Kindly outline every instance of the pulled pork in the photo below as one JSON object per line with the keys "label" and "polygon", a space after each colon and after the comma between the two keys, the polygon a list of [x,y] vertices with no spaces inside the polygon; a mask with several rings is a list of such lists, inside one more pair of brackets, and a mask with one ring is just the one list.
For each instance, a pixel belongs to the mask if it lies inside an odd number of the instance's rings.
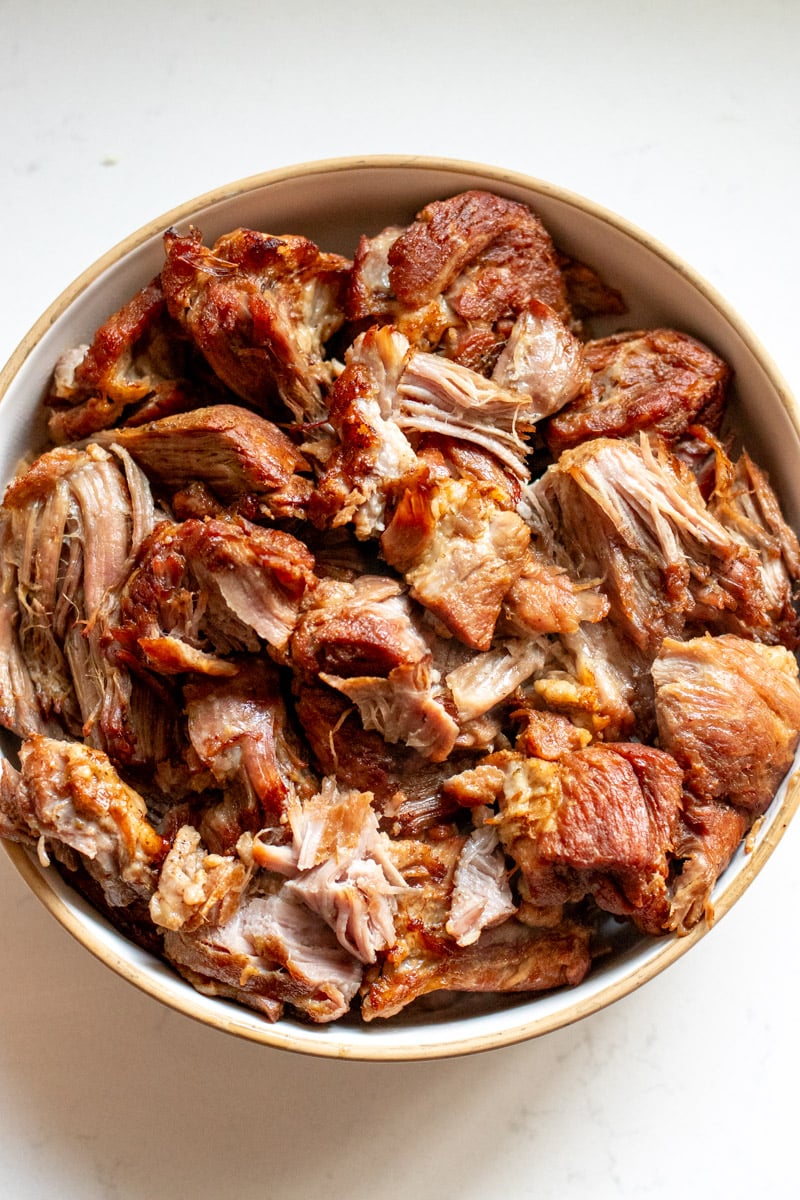
{"label": "pulled pork", "polygon": [[593,316],[625,313],[624,299],[589,266],[560,252],[535,213],[514,200],[476,190],[427,204],[412,220],[361,238],[351,262],[302,237],[238,228],[206,247],[199,229],[166,231],[164,268],[82,344],[61,354],[46,398],[51,446],[20,468],[0,507],[0,723],[19,739],[19,767],[4,759],[0,772],[0,834],[53,861],[120,929],[160,955],[199,991],[250,1006],[271,1022],[285,1015],[324,1024],[357,1010],[365,1021],[389,1018],[432,993],[529,994],[576,985],[620,937],[682,934],[713,916],[715,887],[790,771],[800,737],[797,593],[800,547],[763,469],[722,440],[731,370],[710,348],[676,329],[643,329],[592,337]]}

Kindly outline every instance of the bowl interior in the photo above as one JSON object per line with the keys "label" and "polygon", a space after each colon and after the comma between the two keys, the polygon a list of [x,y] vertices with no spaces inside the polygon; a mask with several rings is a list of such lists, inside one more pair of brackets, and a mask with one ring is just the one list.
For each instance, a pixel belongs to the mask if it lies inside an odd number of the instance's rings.
{"label": "bowl interior", "polygon": [[[57,357],[63,350],[90,340],[97,325],[160,270],[164,229],[197,224],[207,242],[240,225],[277,233],[303,233],[326,249],[351,256],[361,233],[375,233],[387,225],[408,222],[425,203],[473,187],[489,189],[532,205],[561,249],[592,265],[625,296],[629,311],[613,327],[671,326],[700,337],[730,363],[735,373],[733,414],[754,459],[767,469],[792,526],[800,528],[799,422],[794,401],[757,340],[721,299],[685,265],[643,233],[587,201],[540,182],[504,171],[445,161],[375,159],[312,164],[254,178],[191,202],[155,221],[105,256],[59,297],[23,341],[0,376],[3,436],[0,445],[0,478],[5,484],[22,456],[44,439],[39,403]],[[649,939],[620,933],[616,952],[575,988],[530,999],[471,997],[420,1002],[398,1018],[366,1026],[350,1020],[313,1028],[287,1018],[275,1024],[232,1003],[201,996],[163,963],[124,940],[53,871],[44,871],[18,846],[7,849],[24,878],[57,919],[94,954],[128,980],[168,1005],[217,1028],[261,1043],[323,1056],[387,1060],[460,1054],[506,1044],[543,1033],[591,1013],[643,983],[692,946],[706,930],[699,926],[685,938]],[[732,905],[769,856],[799,800],[796,765],[791,778],[784,782],[749,853],[740,850],[714,890],[714,905],[718,918]],[[12,753],[12,739],[3,740],[7,753]]]}

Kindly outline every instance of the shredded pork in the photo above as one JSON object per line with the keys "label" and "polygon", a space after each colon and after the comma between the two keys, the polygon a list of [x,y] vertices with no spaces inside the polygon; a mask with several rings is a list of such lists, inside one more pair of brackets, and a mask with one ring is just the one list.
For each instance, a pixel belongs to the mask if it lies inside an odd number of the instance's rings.
{"label": "shredded pork", "polygon": [[163,268],[78,346],[62,348],[45,401],[51,444],[21,466],[0,507],[0,722],[18,741],[19,767],[5,758],[0,774],[0,831],[61,871],[125,933],[157,952],[199,991],[252,1007],[267,1020],[389,1019],[433,992],[530,993],[578,984],[620,938],[682,934],[713,917],[715,887],[790,771],[800,737],[797,594],[800,548],[766,472],[724,432],[731,370],[712,349],[677,329],[627,330],[595,338],[593,316],[623,316],[624,298],[588,265],[562,253],[529,207],[476,189],[427,204],[414,218],[361,237],[351,261],[298,235],[237,228],[207,247],[199,229],[166,231]]}

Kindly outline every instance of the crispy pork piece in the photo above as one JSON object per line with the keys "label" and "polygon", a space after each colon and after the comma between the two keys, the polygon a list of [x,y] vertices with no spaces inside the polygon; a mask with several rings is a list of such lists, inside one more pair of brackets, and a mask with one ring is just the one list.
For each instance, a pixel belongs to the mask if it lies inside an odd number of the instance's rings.
{"label": "crispy pork piece", "polygon": [[185,237],[170,229],[165,236],[166,261],[160,276],[169,311],[193,339],[215,373],[235,394],[266,414],[279,413],[281,401],[298,422],[320,420],[327,412],[325,393],[333,378],[333,365],[325,359],[325,344],[345,320],[341,305],[351,263],[337,255],[322,253],[316,245],[304,237],[290,235],[279,237],[247,229],[236,230],[220,238],[210,250],[202,244],[202,234],[193,227]]}
{"label": "crispy pork piece", "polygon": [[123,907],[139,897],[149,897],[155,886],[158,866],[166,850],[163,840],[149,822],[145,800],[121,779],[105,753],[77,742],[66,742],[35,734],[24,742],[20,750],[21,771],[17,772],[5,758],[1,763],[0,806],[5,817],[3,836],[28,843],[33,839],[40,843],[40,855],[46,862],[48,849],[69,866],[74,852],[102,889],[108,904]]}
{"label": "crispy pork piece", "polygon": [[675,847],[684,776],[674,757],[664,751],[635,743],[596,743],[546,762],[507,750],[485,760],[504,771],[499,832],[506,850],[520,867],[526,883],[528,898],[535,904],[545,906],[577,901],[590,894],[601,908],[630,918],[647,933],[662,930],[669,917],[668,873]]}
{"label": "crispy pork piece", "polygon": [[187,520],[181,523],[161,522],[143,545],[139,558],[122,594],[119,620],[112,632],[120,655],[155,673],[168,676],[188,671],[215,676],[234,675],[238,668],[225,657],[233,652],[258,651],[263,640],[279,658],[286,650],[305,591],[314,584],[312,556],[301,542],[280,530],[263,528],[240,519]]}
{"label": "crispy pork piece", "polygon": [[481,191],[468,191],[450,199],[429,204],[418,214],[417,220],[392,243],[388,253],[390,283],[397,298],[407,307],[416,307],[444,294],[463,321],[493,323],[509,313],[519,313],[533,297],[550,305],[560,316],[569,318],[564,285],[549,235],[535,215],[524,205]]}
{"label": "crispy pork piece", "polygon": [[149,912],[153,923],[163,929],[190,932],[204,925],[223,925],[235,914],[247,877],[245,865],[235,856],[210,853],[202,844],[200,833],[188,824],[179,829],[161,867],[157,887],[150,899]]}
{"label": "crispy pork piece", "polygon": [[[139,548],[153,526],[154,508],[147,479],[123,450],[110,454],[95,445],[83,450],[65,447],[46,452],[10,484],[4,497],[6,587],[15,590],[19,611],[11,652],[19,647],[43,719],[63,721],[64,730],[110,752],[114,758],[130,762],[149,758],[148,744],[161,747],[169,729],[165,713],[159,717],[123,666],[106,653],[109,629],[116,619],[120,593]],[[37,731],[28,724],[13,726],[21,734]],[[12,706],[5,702],[12,720],[17,720],[12,691]]]}
{"label": "crispy pork piece", "polygon": [[466,480],[442,480],[406,490],[381,541],[381,551],[387,562],[404,576],[413,596],[467,646],[488,651],[506,595],[524,568],[531,533],[520,516],[502,507],[490,488]]}
{"label": "crispy pork piece", "polygon": [[211,774],[216,785],[235,795],[234,784],[241,787],[243,795],[236,806],[236,813],[226,813],[225,841],[229,850],[243,832],[255,832],[276,819],[285,818],[291,804],[316,792],[316,780],[309,770],[298,738],[290,723],[278,669],[264,656],[246,656],[234,663],[238,671],[232,677],[196,679],[184,685],[183,693],[189,740],[198,759]]}
{"label": "crispy pork piece", "polygon": [[535,993],[580,983],[591,966],[590,929],[575,922],[565,921],[550,928],[534,928],[510,917],[499,926],[486,930],[477,942],[464,947],[448,943],[443,946],[436,930],[410,928],[394,950],[385,959],[379,975],[368,970],[363,989],[362,1016],[366,1021],[394,1016],[414,1000],[434,992],[447,991],[474,993]]}
{"label": "crispy pork piece", "polygon": [[567,753],[581,749],[592,740],[588,731],[572,722],[561,714],[545,709],[539,709],[524,701],[512,714],[514,724],[520,728],[515,741],[515,749],[528,757],[540,758],[546,761],[556,761]]}
{"label": "crispy pork piece", "polygon": [[545,434],[553,456],[595,437],[625,437],[645,429],[673,441],[692,425],[705,425],[713,430],[718,426],[725,404],[730,369],[715,353],[692,337],[667,328],[620,333],[583,344],[583,359],[591,375],[581,392],[550,420]]}
{"label": "crispy pork piece", "polygon": [[406,227],[397,225],[388,227],[373,237],[361,235],[354,257],[352,270],[347,292],[345,305],[348,318],[354,321],[367,320],[371,318],[390,317],[398,308],[392,289],[388,255],[391,247]]}
{"label": "crispy pork piece", "polygon": [[609,601],[600,589],[597,581],[576,582],[565,568],[550,561],[541,548],[532,542],[528,549],[522,570],[506,594],[503,603],[503,624],[509,631],[518,635],[532,635],[552,633],[575,633],[583,622],[595,624],[603,620],[609,612]]}
{"label": "crispy pork piece", "polygon": [[457,804],[465,808],[488,808],[495,804],[502,793],[505,776],[504,770],[488,762],[481,762],[476,766],[467,768],[449,777],[442,785],[442,792]]}
{"label": "crispy pork piece", "polygon": [[52,439],[57,445],[77,441],[121,422],[138,423],[185,410],[219,396],[223,389],[207,370],[180,326],[169,316],[160,282],[157,278],[134,295],[96,331],[92,343],[67,350],[57,361],[47,403],[52,409],[47,426]]}
{"label": "crispy pork piece", "polygon": [[[435,349],[445,333],[454,325],[460,328],[462,323],[443,295],[438,295],[419,305],[406,305],[393,292],[389,255],[392,245],[408,227],[390,226],[372,238],[362,234],[355,252],[350,283],[346,294],[345,307],[348,318],[358,323],[382,324],[390,323],[415,347],[425,350]],[[496,357],[498,351],[494,334],[489,331],[490,351]],[[481,330],[481,337],[485,339],[485,331]]]}
{"label": "crispy pork piece", "polygon": [[710,510],[736,541],[753,549],[761,561],[761,576],[769,624],[760,634],[760,641],[779,641],[791,649],[796,648],[800,639],[800,625],[794,603],[800,578],[800,546],[796,535],[784,519],[779,503],[767,476],[753,461],[746,452],[742,453],[734,465],[714,439],[714,485],[709,504]]}
{"label": "crispy pork piece", "polygon": [[249,500],[264,516],[284,517],[301,516],[313,485],[299,472],[310,472],[310,465],[288,436],[273,423],[241,406],[225,404],[211,406],[149,422],[140,426],[106,431],[96,436],[95,441],[107,447],[116,444],[125,448],[153,483],[169,495],[198,483],[204,484],[223,505]]}
{"label": "crispy pork piece", "polygon": [[764,813],[790,765],[800,737],[800,688],[797,661],[783,646],[768,646],[731,635],[705,636],[682,642],[667,638],[653,664],[656,714],[660,744],[676,758],[685,773],[686,788],[702,802],[725,800],[754,814]]}
{"label": "crispy pork piece", "polygon": [[548,509],[550,522],[562,544],[585,575],[601,580],[610,601],[610,619],[642,650],[654,656],[664,636],[678,636],[689,622],[709,625],[734,618],[755,634],[768,625],[761,564],[755,551],[734,538],[708,508],[691,473],[659,443],[654,448],[643,434],[639,440],[597,438],[566,452],[530,489],[536,502]]}
{"label": "crispy pork piece", "polygon": [[356,253],[347,301],[348,317],[357,320],[374,319],[392,322],[415,348],[425,351],[439,350],[451,359],[483,375],[490,375],[519,314],[543,301],[568,326],[572,320],[564,283],[550,236],[528,207],[482,191],[471,191],[426,206],[409,227],[390,226],[373,238],[362,237]]}
{"label": "crispy pork piece", "polygon": [[495,928],[484,928],[477,939],[461,946],[445,927],[451,918],[456,873],[466,840],[456,835],[432,843],[416,840],[392,843],[397,864],[410,887],[399,897],[396,920],[397,942],[364,976],[362,1014],[366,1021],[394,1016],[415,999],[437,991],[460,990],[470,992],[530,992],[579,983],[590,967],[589,930],[568,922],[549,930],[538,930],[522,925],[511,916]]}
{"label": "crispy pork piece", "polygon": [[415,435],[417,457],[428,469],[427,479],[452,478],[458,480],[468,480],[491,487],[502,506],[512,510],[518,509],[525,501],[525,482],[516,470],[508,467],[489,449],[470,440],[462,439],[457,428],[447,435],[440,433],[423,433]]}
{"label": "crispy pork piece", "polygon": [[[445,290],[448,301],[467,324],[497,324],[501,319],[520,314],[535,299],[548,305],[565,323],[572,321],[565,286],[552,241],[540,220],[527,206],[486,193],[468,192],[449,201],[433,202],[419,214],[417,222],[393,245],[389,255],[395,291],[408,304],[422,291]],[[438,284],[449,276],[446,290]]]}
{"label": "crispy pork piece", "polygon": [[323,673],[346,677],[357,675],[385,676],[396,667],[419,662],[430,656],[430,636],[424,632],[404,587],[398,580],[387,576],[365,574],[351,581],[327,579],[320,582],[303,607],[291,643],[292,665],[310,682]]}
{"label": "crispy pork piece", "polygon": [[364,729],[378,731],[387,742],[403,744],[438,762],[448,758],[459,732],[458,724],[444,706],[438,673],[434,669],[431,649],[432,635],[424,635],[420,620],[402,586],[388,577],[362,576],[353,582],[322,580],[300,618],[291,646],[292,663],[312,682],[317,677],[353,701],[359,711]]}
{"label": "crispy pork piece", "polygon": [[383,824],[394,835],[413,836],[449,818],[457,806],[455,801],[442,793],[441,786],[447,776],[465,764],[457,749],[446,763],[435,764],[418,752],[401,744],[390,746],[376,730],[365,730],[358,714],[342,695],[323,685],[300,685],[296,713],[320,773],[334,777],[340,784],[372,793]]}
{"label": "crispy pork piece", "polygon": [[[414,349],[405,336],[393,326],[373,327],[358,337],[346,355],[346,371],[337,383],[331,407],[331,419],[344,445],[334,465],[354,485],[369,465],[383,483],[396,483],[413,471],[415,465],[397,430],[418,445],[420,437],[435,435],[484,450],[520,480],[530,477],[526,461],[530,448],[525,437],[542,417],[578,391],[585,374],[580,362],[580,344],[551,311],[542,306],[520,317],[491,380],[448,358]],[[368,427],[355,438],[358,424]]]}
{"label": "crispy pork piece", "polygon": [[387,743],[405,745],[435,762],[446,761],[459,736],[459,725],[444,705],[442,691],[429,659],[392,668],[387,677],[361,676],[343,678],[325,673],[320,675],[320,679],[340,692],[356,705],[364,728],[377,730]]}
{"label": "crispy pork piece", "polygon": [[271,1021],[279,1020],[287,1005],[319,1024],[344,1016],[358,990],[364,967],[341,947],[325,922],[297,899],[281,892],[273,895],[249,895],[224,925],[202,926],[193,932],[167,931],[164,938],[164,955],[193,986],[203,994],[231,998],[260,1012]]}

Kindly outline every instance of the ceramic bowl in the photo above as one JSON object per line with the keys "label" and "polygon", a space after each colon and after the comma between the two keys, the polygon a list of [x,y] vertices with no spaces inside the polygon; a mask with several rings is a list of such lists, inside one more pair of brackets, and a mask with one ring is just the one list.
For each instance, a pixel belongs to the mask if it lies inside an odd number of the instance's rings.
{"label": "ceramic bowl", "polygon": [[[28,333],[0,375],[0,482],[9,480],[20,457],[42,438],[40,401],[56,359],[63,350],[90,339],[97,325],[161,269],[163,231],[170,226],[199,225],[207,244],[235,226],[251,226],[275,233],[303,233],[326,250],[352,255],[359,235],[409,221],[426,202],[472,188],[484,188],[528,204],[539,214],[559,248],[594,266],[628,301],[627,328],[668,325],[707,341],[735,371],[734,413],[753,457],[768,470],[790,523],[800,529],[800,418],[796,404],[761,345],[727,303],[687,265],[643,232],[590,201],[545,182],[497,168],[448,160],[379,157],[325,161],[276,170],[231,184],[185,204],[155,220],[106,254],[63,292]],[[350,1019],[327,1026],[310,1026],[287,1018],[273,1024],[243,1007],[199,994],[164,963],[128,942],[78,896],[54,869],[45,870],[20,846],[6,845],[13,864],[53,916],[94,955],[127,980],[161,1002],[212,1027],[266,1045],[321,1056],[384,1061],[459,1055],[506,1045],[541,1035],[591,1014],[631,992],[695,946],[708,930],[704,923],[683,938],[629,936],[578,987],[533,997],[463,997],[433,1007],[415,1006],[404,1016],[367,1025]],[[715,888],[713,903],[717,921],[728,911],[768,860],[800,798],[796,768],[780,789],[748,852],[741,848]]]}

